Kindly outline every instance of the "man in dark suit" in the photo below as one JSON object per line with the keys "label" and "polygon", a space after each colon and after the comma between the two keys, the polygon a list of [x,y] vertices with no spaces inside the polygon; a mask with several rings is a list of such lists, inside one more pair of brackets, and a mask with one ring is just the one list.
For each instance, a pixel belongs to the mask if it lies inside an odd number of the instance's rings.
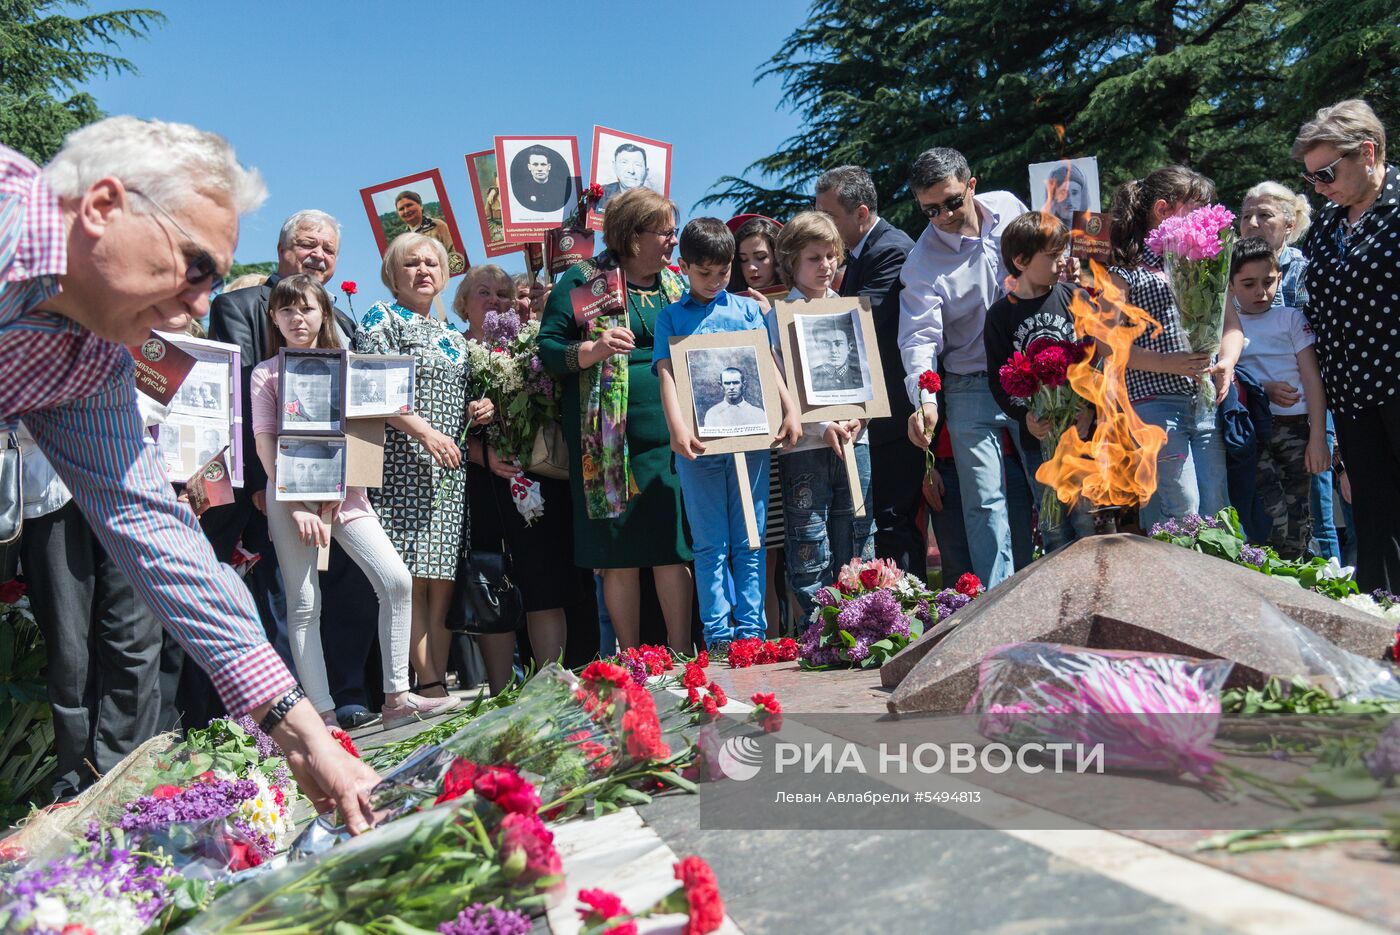
{"label": "man in dark suit", "polygon": [[[229,561],[238,542],[263,557],[245,576],[273,645],[285,646],[285,599],[276,576],[277,562],[266,524],[266,474],[256,453],[251,419],[248,414],[249,380],[253,367],[267,357],[269,324],[267,308],[272,287],[283,277],[304,272],[327,284],[334,274],[338,252],[340,226],[328,213],[308,209],[292,215],[282,226],[278,246],[278,270],[265,284],[222,294],[212,304],[209,320],[210,338],[240,346],[244,405],[243,436],[244,487],[235,491],[235,503],[207,510],[200,521],[220,560]],[[336,638],[325,642],[327,672],[339,719],[346,726],[364,726],[378,719],[370,713],[365,671],[371,663],[378,672],[378,662],[372,659],[377,631],[377,599],[366,577],[340,547],[332,542],[329,569],[322,573],[323,619],[333,622]],[[357,323],[337,309],[336,324],[342,343],[348,348]],[[380,688],[377,677],[368,687],[376,694]],[[281,640],[277,640],[279,618],[283,619]],[[189,721],[197,721],[198,714],[192,712]],[[186,710],[195,705],[192,697]]]}
{"label": "man in dark suit", "polygon": [[864,296],[870,299],[891,417],[871,420],[868,431],[871,448],[871,503],[876,527],[875,549],[878,556],[894,559],[902,569],[922,579],[926,572],[926,541],[917,521],[922,496],[923,452],[907,443],[906,424],[912,409],[904,383],[904,370],[897,343],[901,284],[899,273],[914,243],[908,235],[877,216],[877,193],[867,170],[857,166],[842,166],[826,171],[816,182],[815,206],[833,219],[850,254],[840,289],[841,296]]}

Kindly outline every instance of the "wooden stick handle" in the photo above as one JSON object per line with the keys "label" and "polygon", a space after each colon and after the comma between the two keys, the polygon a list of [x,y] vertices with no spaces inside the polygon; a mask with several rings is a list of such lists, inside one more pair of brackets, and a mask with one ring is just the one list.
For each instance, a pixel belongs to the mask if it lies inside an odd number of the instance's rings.
{"label": "wooden stick handle", "polygon": [[742,508],[744,515],[746,533],[750,550],[757,550],[762,548],[762,542],[758,531],[755,508],[750,487],[750,481],[745,452],[735,452],[733,455]]}
{"label": "wooden stick handle", "polygon": [[858,474],[853,442],[848,440],[843,443],[843,458],[852,499],[855,517],[866,517],[866,506]]}

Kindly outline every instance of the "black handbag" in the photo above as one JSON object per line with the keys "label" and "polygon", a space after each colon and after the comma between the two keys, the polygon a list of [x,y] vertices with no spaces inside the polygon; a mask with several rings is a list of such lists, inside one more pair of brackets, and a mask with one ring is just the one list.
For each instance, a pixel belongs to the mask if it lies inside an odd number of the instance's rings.
{"label": "black handbag", "polygon": [[20,554],[20,542],[23,519],[23,502],[21,452],[15,432],[8,432],[0,442],[0,582],[8,582],[15,578],[19,570]]}
{"label": "black handbag", "polygon": [[[510,633],[518,629],[524,619],[523,597],[511,577],[511,559],[502,540],[500,550],[474,549],[469,546],[470,538],[464,532],[463,547],[457,570],[453,612],[448,615],[447,626],[449,630],[476,635]],[[491,495],[504,531],[504,517],[500,515],[499,500],[493,488]]]}

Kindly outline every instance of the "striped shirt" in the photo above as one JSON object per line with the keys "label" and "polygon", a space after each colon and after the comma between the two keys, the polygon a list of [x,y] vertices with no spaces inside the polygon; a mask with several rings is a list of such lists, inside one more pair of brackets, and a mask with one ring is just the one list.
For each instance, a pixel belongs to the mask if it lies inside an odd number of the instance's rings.
{"label": "striped shirt", "polygon": [[61,290],[59,279],[67,270],[66,231],[59,203],[36,166],[20,155],[0,145],[0,373],[0,423],[13,428],[20,418],[92,524],[103,546],[183,648],[208,673],[228,710],[239,714],[275,699],[296,684],[266,639],[249,593],[232,569],[219,563],[189,508],[177,502],[157,451],[146,434],[135,402],[134,363],[121,345],[97,337],[67,318],[40,308]]}

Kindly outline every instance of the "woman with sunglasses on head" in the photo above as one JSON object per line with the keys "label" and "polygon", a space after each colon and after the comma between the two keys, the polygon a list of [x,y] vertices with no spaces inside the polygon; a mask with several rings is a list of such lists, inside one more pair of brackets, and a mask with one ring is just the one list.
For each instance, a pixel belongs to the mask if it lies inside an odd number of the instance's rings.
{"label": "woman with sunglasses on head", "polygon": [[1400,590],[1400,334],[1400,172],[1385,161],[1385,128],[1370,106],[1362,100],[1347,100],[1322,109],[1300,129],[1292,148],[1292,158],[1303,163],[1302,178],[1331,203],[1320,211],[1305,243],[1309,261],[1305,281],[1309,298],[1308,317],[1313,328],[1327,398],[1334,417],[1340,458],[1334,462],[1353,506],[1357,544],[1357,580],[1363,590]]}
{"label": "woman with sunglasses on head", "polygon": [[1169,217],[1185,214],[1215,199],[1215,187],[1209,178],[1182,166],[1170,164],[1120,186],[1114,197],[1111,239],[1114,266],[1110,270],[1129,303],[1148,312],[1162,327],[1147,330],[1137,338],[1130,351],[1126,381],[1131,406],[1145,422],[1164,428],[1168,437],[1158,454],[1158,489],[1139,511],[1142,527],[1195,512],[1209,517],[1225,507],[1228,501],[1225,451],[1214,407],[1202,407],[1197,399],[1199,376],[1208,372],[1216,389],[1216,404],[1223,400],[1233,378],[1234,365],[1243,349],[1243,335],[1236,311],[1227,306],[1218,356],[1213,364],[1209,354],[1193,352],[1180,322],[1180,313],[1163,269],[1163,260],[1144,245],[1147,235]]}

